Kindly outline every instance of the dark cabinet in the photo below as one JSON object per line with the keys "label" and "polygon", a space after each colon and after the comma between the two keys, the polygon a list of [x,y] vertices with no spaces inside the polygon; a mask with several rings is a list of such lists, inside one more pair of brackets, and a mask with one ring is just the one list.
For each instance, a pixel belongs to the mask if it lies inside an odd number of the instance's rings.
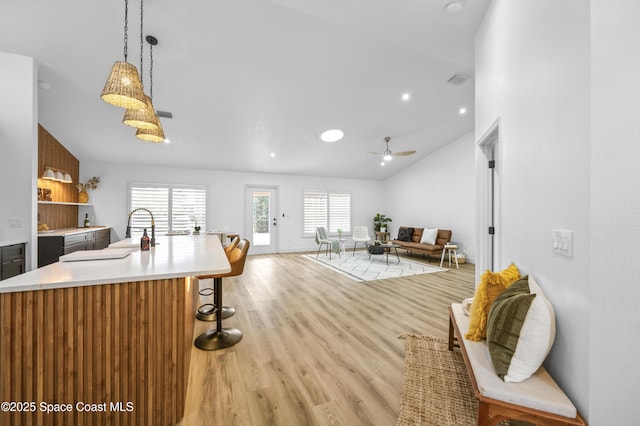
{"label": "dark cabinet", "polygon": [[0,247],[0,257],[1,261],[0,272],[0,279],[2,280],[21,274],[25,272],[25,243],[18,244]]}
{"label": "dark cabinet", "polygon": [[94,231],[95,238],[93,244],[93,249],[100,250],[108,247],[110,243],[110,229],[105,229],[101,230]]}
{"label": "dark cabinet", "polygon": [[82,250],[98,250],[107,248],[110,243],[110,228],[106,228],[93,231],[89,231],[60,236],[40,236],[38,239],[38,268],[58,261],[60,256]]}

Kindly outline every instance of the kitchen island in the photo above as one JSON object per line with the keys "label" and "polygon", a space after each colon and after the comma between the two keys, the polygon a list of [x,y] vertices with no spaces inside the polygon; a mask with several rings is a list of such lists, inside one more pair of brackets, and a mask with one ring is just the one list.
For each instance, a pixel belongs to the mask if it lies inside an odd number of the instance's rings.
{"label": "kitchen island", "polygon": [[[158,244],[146,253],[133,248],[130,254],[120,259],[58,262],[0,282],[0,402],[7,401],[11,404],[0,411],[0,424],[77,424],[168,425],[177,423],[183,417],[197,301],[198,285],[196,276],[230,272],[230,266],[217,236],[180,236],[158,238]],[[113,246],[128,247],[138,246],[136,241],[121,241]]]}

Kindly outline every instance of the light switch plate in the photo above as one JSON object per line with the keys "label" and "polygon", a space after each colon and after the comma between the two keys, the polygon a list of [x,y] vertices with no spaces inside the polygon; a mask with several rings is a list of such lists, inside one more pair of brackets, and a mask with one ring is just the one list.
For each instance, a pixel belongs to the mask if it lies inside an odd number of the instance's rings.
{"label": "light switch plate", "polygon": [[552,248],[554,253],[557,254],[569,257],[573,257],[573,231],[569,230],[564,230],[554,229],[552,232]]}
{"label": "light switch plate", "polygon": [[12,217],[10,218],[9,219],[9,228],[23,228],[23,222],[21,218],[17,217]]}

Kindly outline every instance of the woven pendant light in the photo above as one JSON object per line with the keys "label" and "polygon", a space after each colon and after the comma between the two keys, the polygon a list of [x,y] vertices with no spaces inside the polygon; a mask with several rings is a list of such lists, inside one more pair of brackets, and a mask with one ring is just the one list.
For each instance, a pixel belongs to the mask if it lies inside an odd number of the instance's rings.
{"label": "woven pendant light", "polygon": [[145,108],[144,95],[139,75],[135,66],[126,62],[119,61],[114,63],[113,67],[102,92],[101,97],[104,101],[112,105],[123,108]]}
{"label": "woven pendant light", "polygon": [[159,129],[159,121],[154,108],[150,97],[146,95],[144,96],[146,105],[145,108],[133,109],[127,109],[124,116],[123,120],[123,124],[141,129]]}
{"label": "woven pendant light", "polygon": [[125,16],[124,39],[124,61],[116,61],[113,66],[106,83],[101,94],[101,98],[106,102],[117,107],[128,108],[145,108],[144,95],[141,81],[137,70],[135,66],[127,62],[127,37],[128,15],[128,0],[125,0]]}
{"label": "woven pendant light", "polygon": [[158,121],[159,127],[156,129],[138,129],[135,136],[140,139],[146,141],[159,143],[160,142],[164,142],[166,138],[161,124],[159,120]]}
{"label": "woven pendant light", "polygon": [[149,70],[150,78],[150,107],[156,120],[157,128],[138,128],[135,136],[142,140],[156,143],[165,141],[165,135],[161,123],[156,114],[151,102],[153,97],[153,46],[157,45],[158,41],[154,36],[149,35],[145,38],[150,45],[150,72]]}

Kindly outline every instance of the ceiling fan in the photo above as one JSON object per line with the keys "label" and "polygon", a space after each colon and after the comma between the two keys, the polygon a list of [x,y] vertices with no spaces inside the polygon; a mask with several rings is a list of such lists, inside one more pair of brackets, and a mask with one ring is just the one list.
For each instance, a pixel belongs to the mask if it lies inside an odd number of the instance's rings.
{"label": "ceiling fan", "polygon": [[384,161],[391,161],[392,158],[398,156],[407,156],[412,155],[416,152],[415,150],[398,152],[393,152],[389,149],[388,145],[390,141],[390,137],[385,137],[384,140],[386,144],[386,149],[381,153],[369,151],[369,153],[378,155],[382,155]]}

